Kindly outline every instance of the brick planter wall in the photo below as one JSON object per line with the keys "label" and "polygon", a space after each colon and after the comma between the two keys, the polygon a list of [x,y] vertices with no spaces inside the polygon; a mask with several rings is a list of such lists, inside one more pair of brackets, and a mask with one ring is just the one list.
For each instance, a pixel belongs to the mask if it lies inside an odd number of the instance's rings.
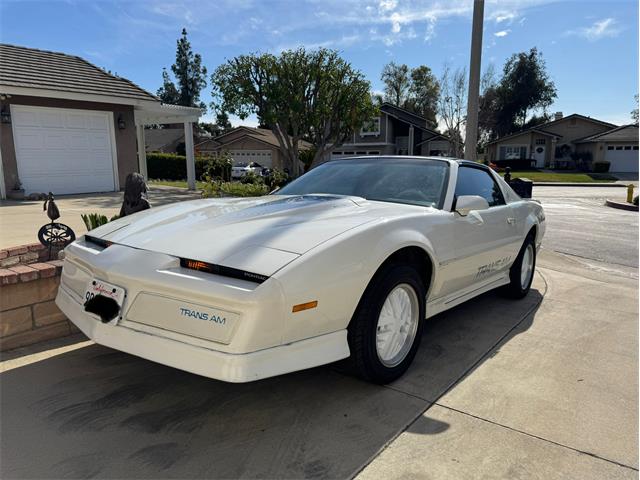
{"label": "brick planter wall", "polygon": [[39,261],[48,257],[48,252],[39,244],[29,245],[0,250],[0,352],[72,334],[79,331],[64,315],[54,303],[59,284],[62,267],[62,260]]}

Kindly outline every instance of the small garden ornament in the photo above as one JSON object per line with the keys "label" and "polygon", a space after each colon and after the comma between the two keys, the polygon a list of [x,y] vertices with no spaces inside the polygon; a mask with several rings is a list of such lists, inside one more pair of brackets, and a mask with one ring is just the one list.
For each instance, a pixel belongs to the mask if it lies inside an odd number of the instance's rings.
{"label": "small garden ornament", "polygon": [[147,187],[144,178],[141,174],[134,172],[127,176],[126,180],[123,203],[120,212],[119,217],[123,217],[144,210],[149,209],[151,206],[147,199]]}
{"label": "small garden ornament", "polygon": [[59,210],[55,202],[53,194],[49,192],[48,196],[44,203],[43,208],[51,222],[42,226],[38,232],[38,238],[41,244],[48,248],[49,254],[49,259],[51,259],[51,254],[53,247],[57,250],[61,250],[76,239],[75,234],[71,228],[64,224],[55,222],[60,216]]}

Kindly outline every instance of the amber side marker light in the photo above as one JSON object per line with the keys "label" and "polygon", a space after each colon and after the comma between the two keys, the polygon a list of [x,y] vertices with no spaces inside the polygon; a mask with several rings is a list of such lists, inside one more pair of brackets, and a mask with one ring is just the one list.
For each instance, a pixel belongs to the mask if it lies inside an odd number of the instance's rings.
{"label": "amber side marker light", "polygon": [[318,303],[317,299],[316,301],[313,301],[296,305],[294,305],[292,309],[292,313],[294,313],[310,309],[317,307]]}

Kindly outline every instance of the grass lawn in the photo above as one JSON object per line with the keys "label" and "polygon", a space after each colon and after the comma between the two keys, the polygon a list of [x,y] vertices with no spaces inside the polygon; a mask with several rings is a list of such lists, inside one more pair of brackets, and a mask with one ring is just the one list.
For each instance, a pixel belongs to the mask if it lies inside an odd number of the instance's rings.
{"label": "grass lawn", "polygon": [[518,178],[522,177],[527,178],[534,182],[553,182],[576,183],[602,183],[613,182],[617,180],[617,178],[607,173],[558,172],[530,171],[511,171],[512,178]]}
{"label": "grass lawn", "polygon": [[[167,180],[149,179],[148,184],[152,186],[157,185],[174,187],[183,188],[187,188],[187,182],[180,180]],[[205,183],[200,181],[196,181],[196,190],[202,190]]]}

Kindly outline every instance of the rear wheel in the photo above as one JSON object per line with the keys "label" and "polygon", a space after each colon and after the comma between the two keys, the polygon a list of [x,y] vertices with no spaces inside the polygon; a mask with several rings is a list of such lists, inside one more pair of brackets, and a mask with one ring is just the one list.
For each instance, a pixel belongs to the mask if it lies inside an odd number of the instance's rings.
{"label": "rear wheel", "polygon": [[512,298],[519,299],[525,297],[528,293],[532,284],[536,261],[535,234],[530,234],[525,241],[515,261],[510,270],[510,283],[503,288],[503,292],[508,296]]}
{"label": "rear wheel", "polygon": [[401,264],[390,264],[377,273],[365,292],[348,328],[348,337],[351,355],[348,361],[353,372],[365,380],[382,384],[390,382],[398,378],[406,371],[413,360],[419,344],[424,322],[426,289],[418,271],[412,266]]}

